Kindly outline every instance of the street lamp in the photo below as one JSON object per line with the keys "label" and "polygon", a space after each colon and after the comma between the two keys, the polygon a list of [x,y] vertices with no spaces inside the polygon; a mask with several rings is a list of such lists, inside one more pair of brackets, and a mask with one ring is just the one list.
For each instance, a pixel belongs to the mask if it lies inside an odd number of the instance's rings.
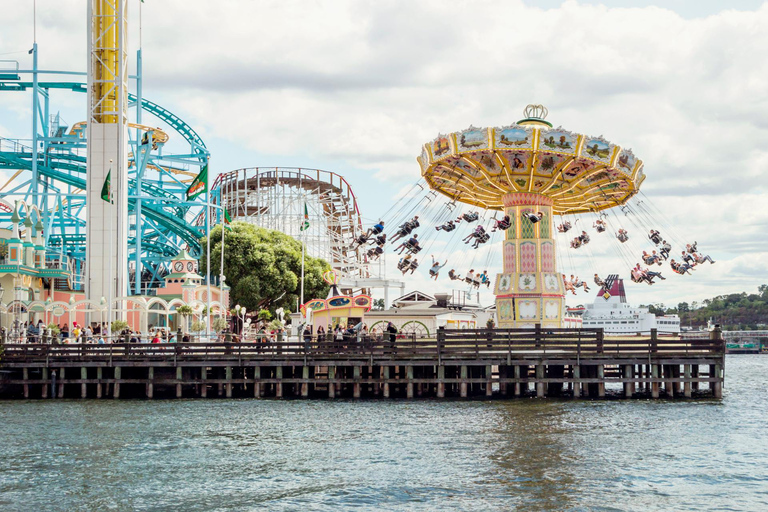
{"label": "street lamp", "polygon": [[[0,305],[1,305],[3,301],[2,301],[4,293],[4,289],[1,283],[0,284]],[[3,343],[5,343],[6,339],[6,337],[7,336],[3,335],[2,340]],[[7,309],[6,311],[6,316],[7,314]]]}
{"label": "street lamp", "polygon": [[240,321],[241,328],[239,333],[237,334],[242,334],[242,328],[244,325],[244,321],[247,311],[245,307],[241,307],[239,304],[234,307],[235,314]]}

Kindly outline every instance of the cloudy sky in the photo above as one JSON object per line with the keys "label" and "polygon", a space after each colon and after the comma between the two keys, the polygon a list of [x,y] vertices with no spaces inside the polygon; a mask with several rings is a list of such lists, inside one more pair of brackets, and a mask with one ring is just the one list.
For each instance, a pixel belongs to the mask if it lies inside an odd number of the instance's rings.
{"label": "cloudy sky", "polygon": [[[683,278],[665,270],[670,279],[654,286],[628,285],[632,303],[695,301],[724,293],[752,291],[768,280],[768,148],[768,71],[763,60],[768,51],[768,5],[760,1],[587,1],[533,0],[457,1],[232,1],[204,2],[145,0],[139,33],[139,1],[131,1],[130,47],[133,53],[141,39],[144,55],[144,94],[192,124],[212,151],[212,167],[218,172],[244,167],[281,165],[319,168],[343,173],[356,192],[366,223],[385,213],[399,191],[420,179],[416,156],[435,135],[474,126],[502,126],[520,119],[527,103],[541,103],[549,107],[549,121],[576,132],[600,136],[633,150],[645,163],[646,180],[642,188],[650,203],[660,210],[659,224],[674,231],[676,241],[694,241],[718,262]],[[86,9],[84,0],[38,0],[37,33],[42,69],[86,70]],[[31,0],[3,10],[0,57],[30,68],[33,33]],[[595,271],[626,273],[626,265],[614,239],[593,237],[590,252],[560,252],[561,271],[590,277]],[[30,137],[30,96],[22,93],[0,93],[0,137]],[[71,124],[84,118],[85,96],[55,95],[56,106]],[[475,256],[448,250],[454,245],[446,239],[432,245],[436,256],[446,257],[462,274]],[[449,290],[447,279],[435,283],[416,273],[407,286],[430,292]],[[568,299],[569,305],[592,300],[592,293]],[[388,276],[395,276],[395,257],[388,258]],[[492,294],[483,291],[482,302],[492,302]]]}

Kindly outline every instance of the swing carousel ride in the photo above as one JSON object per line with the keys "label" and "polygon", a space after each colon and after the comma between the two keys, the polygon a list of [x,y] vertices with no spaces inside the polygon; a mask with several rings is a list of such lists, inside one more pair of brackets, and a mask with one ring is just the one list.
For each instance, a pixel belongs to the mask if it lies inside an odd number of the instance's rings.
{"label": "swing carousel ride", "polygon": [[[608,141],[558,128],[546,121],[547,109],[540,105],[528,105],[523,119],[507,127],[470,128],[438,137],[424,146],[418,160],[423,178],[392,207],[375,226],[360,234],[352,245],[368,259],[379,259],[387,243],[396,244],[395,251],[401,258],[397,267],[404,275],[419,268],[418,253],[429,254],[437,238],[449,232],[453,240],[444,245],[446,253],[428,263],[429,276],[437,280],[441,274],[472,289],[490,288],[492,281],[486,269],[491,265],[493,238],[502,236],[502,270],[493,282],[498,326],[504,328],[540,326],[554,328],[563,326],[565,293],[576,294],[577,289],[589,290],[588,284],[571,275],[569,280],[558,270],[557,260],[562,251],[578,251],[592,259],[588,230],[605,239],[615,239],[619,256],[630,272],[632,282],[653,284],[655,279],[667,279],[659,273],[640,266],[639,259],[648,266],[668,264],[676,274],[687,275],[697,264],[714,261],[697,253],[696,241],[688,245],[647,197],[637,199],[644,179],[643,162],[629,149]],[[471,245],[469,269],[462,278],[454,269],[441,273],[460,241]],[[596,273],[594,279],[604,297],[611,287]],[[682,248],[682,262],[671,259],[672,243]],[[559,248],[555,238],[567,239],[569,247]],[[428,226],[421,236],[416,232],[422,223]],[[483,258],[477,249],[484,245]],[[561,216],[555,229],[555,215]]]}

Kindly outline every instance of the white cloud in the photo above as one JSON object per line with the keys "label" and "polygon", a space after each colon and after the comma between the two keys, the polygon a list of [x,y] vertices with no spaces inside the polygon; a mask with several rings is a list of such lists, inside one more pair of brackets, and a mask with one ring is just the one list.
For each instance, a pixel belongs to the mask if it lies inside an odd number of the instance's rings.
{"label": "white cloud", "polygon": [[[191,123],[205,138],[223,139],[245,154],[298,155],[311,161],[337,162],[346,169],[360,169],[348,176],[363,199],[363,216],[373,219],[390,206],[377,184],[385,182],[393,193],[419,178],[416,158],[422,145],[438,134],[470,126],[504,125],[519,119],[526,103],[543,103],[549,107],[551,122],[575,131],[600,136],[632,148],[646,163],[645,193],[665,212],[662,221],[678,232],[677,239],[695,239],[719,262],[682,279],[677,276],[653,287],[630,287],[632,302],[655,302],[654,297],[691,300],[727,291],[750,290],[768,279],[763,256],[768,249],[763,235],[768,221],[768,148],[768,73],[759,56],[768,54],[768,4],[752,12],[727,11],[689,20],[663,7],[617,8],[566,1],[558,8],[543,10],[518,1],[412,2],[334,1],[202,2],[191,9],[186,1],[176,0],[143,4],[144,91]],[[38,5],[38,39],[41,50],[41,67],[85,70],[86,12],[81,2],[69,0]],[[0,53],[27,49],[31,44],[31,8],[4,12],[4,29],[0,35]],[[560,261],[569,275],[570,259],[582,277],[592,274],[596,265],[619,269],[626,265],[616,248],[594,239],[591,258],[578,254]],[[7,134],[28,112],[29,106],[0,93],[0,120]],[[135,49],[138,39],[137,4],[132,2],[130,45]],[[407,281],[429,290],[441,286],[415,275]],[[218,163],[230,158],[210,146]],[[66,100],[67,108],[77,109],[76,100]]]}

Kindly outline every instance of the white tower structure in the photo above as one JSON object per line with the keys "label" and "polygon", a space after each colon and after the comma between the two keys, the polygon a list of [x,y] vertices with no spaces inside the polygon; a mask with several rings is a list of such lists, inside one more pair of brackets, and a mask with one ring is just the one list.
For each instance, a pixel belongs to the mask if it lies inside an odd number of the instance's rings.
{"label": "white tower structure", "polygon": [[[127,294],[128,183],[127,176],[128,78],[127,55],[127,0],[88,0],[89,29],[88,36],[89,63],[88,68],[88,81],[87,188],[86,298],[95,301],[108,300],[111,308],[113,299]],[[111,203],[101,198],[108,175],[110,179]]]}

